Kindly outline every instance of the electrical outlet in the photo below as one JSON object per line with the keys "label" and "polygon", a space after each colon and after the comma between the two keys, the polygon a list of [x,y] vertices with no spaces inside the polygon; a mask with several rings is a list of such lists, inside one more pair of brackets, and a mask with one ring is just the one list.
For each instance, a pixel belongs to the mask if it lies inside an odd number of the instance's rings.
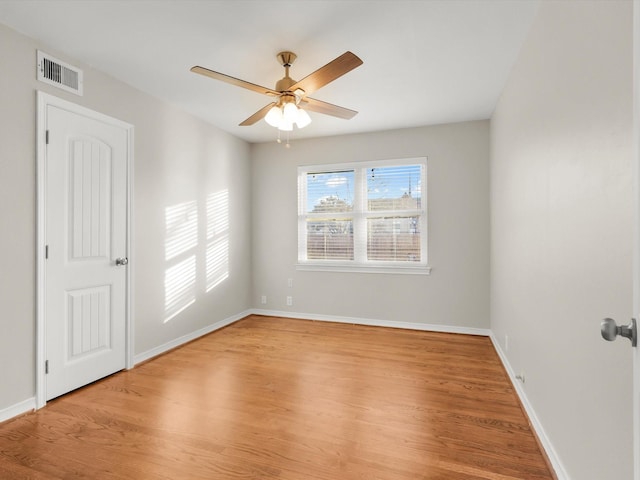
{"label": "electrical outlet", "polygon": [[286,299],[286,305],[288,306],[292,306],[293,300],[292,301],[292,296],[287,296]]}
{"label": "electrical outlet", "polygon": [[261,298],[261,304],[265,305],[266,303],[267,305],[267,297],[266,295],[262,295]]}
{"label": "electrical outlet", "polygon": [[293,287],[293,280],[294,279],[290,278],[288,280],[288,286],[289,288]]}

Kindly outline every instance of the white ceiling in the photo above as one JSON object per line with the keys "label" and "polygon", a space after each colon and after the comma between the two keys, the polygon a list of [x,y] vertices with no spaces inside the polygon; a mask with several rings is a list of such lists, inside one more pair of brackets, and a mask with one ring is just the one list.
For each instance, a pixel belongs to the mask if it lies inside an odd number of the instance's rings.
{"label": "white ceiling", "polygon": [[271,88],[285,72],[276,59],[277,52],[288,49],[299,55],[290,74],[297,81],[349,49],[361,58],[364,64],[311,95],[315,98],[359,111],[355,117],[348,121],[310,112],[313,123],[304,129],[293,131],[292,139],[390,129],[490,118],[537,10],[539,0],[312,1],[230,0],[83,0],[0,0],[0,22],[156,97],[161,98],[249,142],[273,141],[277,131],[262,121],[251,127],[238,127],[239,123],[271,101],[269,97],[188,72],[191,66],[198,65]]}

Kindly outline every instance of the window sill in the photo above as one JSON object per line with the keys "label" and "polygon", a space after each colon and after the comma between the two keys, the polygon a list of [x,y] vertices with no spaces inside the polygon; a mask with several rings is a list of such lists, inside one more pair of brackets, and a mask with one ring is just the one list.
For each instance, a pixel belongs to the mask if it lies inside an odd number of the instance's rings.
{"label": "window sill", "polygon": [[296,264],[296,270],[301,271],[317,271],[347,273],[364,273],[389,274],[431,275],[431,267],[424,265],[382,265],[378,264],[372,265],[357,265],[346,263],[327,263],[303,262]]}

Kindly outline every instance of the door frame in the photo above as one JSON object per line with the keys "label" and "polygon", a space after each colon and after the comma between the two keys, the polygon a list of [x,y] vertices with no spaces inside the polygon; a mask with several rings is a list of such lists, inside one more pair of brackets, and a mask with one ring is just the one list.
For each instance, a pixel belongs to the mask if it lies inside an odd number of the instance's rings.
{"label": "door frame", "polygon": [[[633,107],[632,159],[633,223],[633,258],[632,262],[633,282],[633,315],[636,319],[640,319],[640,0],[633,0],[633,75]],[[640,480],[640,348],[633,348],[633,401],[632,405],[633,429],[633,448],[634,480]]]}
{"label": "door frame", "polygon": [[[46,314],[45,303],[46,269],[45,262],[46,228],[46,145],[47,107],[53,106],[115,126],[125,129],[127,133],[127,161],[126,170],[127,174],[126,199],[126,245],[127,257],[131,257],[133,242],[132,234],[133,214],[133,125],[41,91],[37,91],[37,114],[36,137],[37,164],[36,168],[37,184],[37,201],[36,274],[36,364],[35,372],[36,380],[36,409],[46,406],[46,375],[45,371],[46,349]],[[130,261],[126,270],[125,305],[125,364],[127,370],[133,367],[133,310],[133,265]]]}

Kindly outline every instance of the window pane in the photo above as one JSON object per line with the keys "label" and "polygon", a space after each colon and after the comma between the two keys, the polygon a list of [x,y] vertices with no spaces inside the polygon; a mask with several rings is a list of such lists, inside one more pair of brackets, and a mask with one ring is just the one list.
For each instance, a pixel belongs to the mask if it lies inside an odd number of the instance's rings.
{"label": "window pane", "polygon": [[420,240],[419,217],[374,218],[367,219],[367,256],[368,260],[417,262],[421,261],[420,250]]}
{"label": "window pane", "polygon": [[353,210],[354,180],[354,171],[346,171],[342,172],[312,173],[306,174],[307,186],[307,213],[314,212],[316,213],[321,212],[329,213],[340,212],[349,212]]}
{"label": "window pane", "polygon": [[421,208],[421,169],[422,165],[406,165],[404,166],[397,166],[374,168],[367,168],[367,202],[369,211],[391,211],[416,210]]}
{"label": "window pane", "polygon": [[317,220],[307,221],[307,259],[353,260],[354,256],[353,239],[353,224],[352,220],[343,220],[327,219]]}

